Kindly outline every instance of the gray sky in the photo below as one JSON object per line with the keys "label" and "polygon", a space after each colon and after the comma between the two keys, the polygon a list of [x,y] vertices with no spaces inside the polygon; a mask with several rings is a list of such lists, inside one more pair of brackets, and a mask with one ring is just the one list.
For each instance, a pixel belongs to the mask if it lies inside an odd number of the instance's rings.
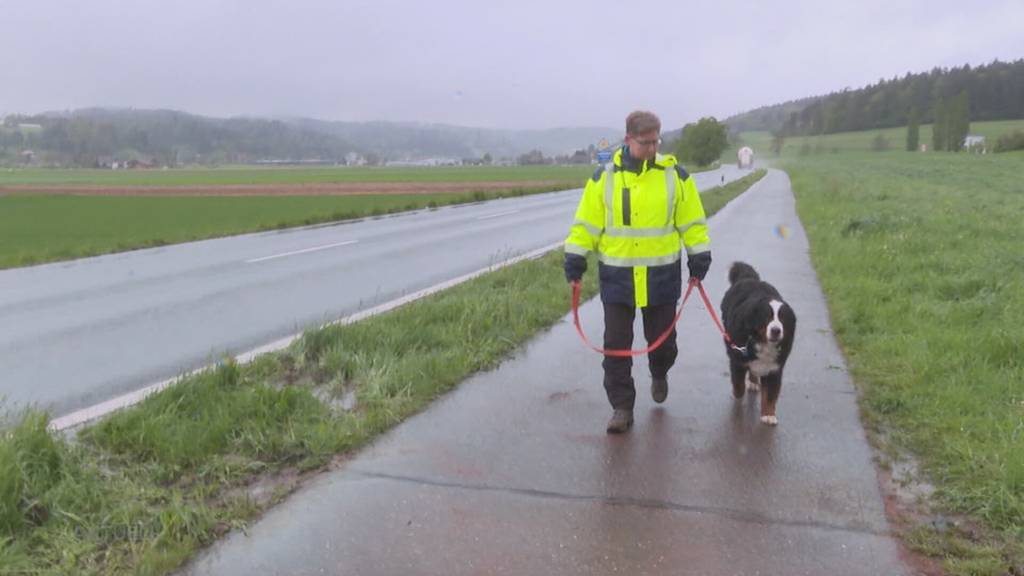
{"label": "gray sky", "polygon": [[866,0],[832,3],[820,0],[734,1],[483,0],[178,0],[174,2],[142,0],[0,0],[0,114],[106,106],[176,109],[209,116],[286,115],[350,121],[380,120],[435,122],[498,128],[543,128],[561,126],[619,126],[630,109],[647,108],[659,113],[667,130],[709,114],[721,118],[759,106],[871,83],[911,71],[1024,58],[1024,0]]}

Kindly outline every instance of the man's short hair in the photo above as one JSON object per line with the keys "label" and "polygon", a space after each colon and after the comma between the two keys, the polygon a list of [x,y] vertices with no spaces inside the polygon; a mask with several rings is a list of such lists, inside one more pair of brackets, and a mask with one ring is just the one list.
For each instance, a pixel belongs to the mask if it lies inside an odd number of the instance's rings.
{"label": "man's short hair", "polygon": [[661,124],[659,118],[653,113],[646,111],[634,111],[627,116],[626,123],[626,133],[630,135],[635,135],[644,134],[653,131],[660,132]]}

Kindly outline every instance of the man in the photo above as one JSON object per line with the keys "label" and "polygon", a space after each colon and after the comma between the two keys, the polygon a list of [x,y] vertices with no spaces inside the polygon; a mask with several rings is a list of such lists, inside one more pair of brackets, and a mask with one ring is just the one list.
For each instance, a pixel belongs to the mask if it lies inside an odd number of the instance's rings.
{"label": "man", "polygon": [[[587,268],[586,254],[597,251],[599,282],[605,322],[604,349],[630,349],[633,342],[633,324],[637,307],[642,310],[645,339],[651,344],[672,324],[682,288],[681,251],[685,246],[689,276],[703,281],[711,262],[710,246],[704,210],[694,181],[672,155],[661,155],[656,150],[660,142],[660,121],[652,112],[636,111],[627,116],[625,142],[609,164],[598,169],[587,183],[565,244],[564,270],[568,282],[578,282]],[[632,358],[604,356],[604,386],[614,413],[607,426],[607,433],[624,433],[632,426],[636,392],[631,372]],[[664,402],[668,392],[667,374],[677,356],[676,334],[674,329],[662,345],[648,354],[653,401]]]}

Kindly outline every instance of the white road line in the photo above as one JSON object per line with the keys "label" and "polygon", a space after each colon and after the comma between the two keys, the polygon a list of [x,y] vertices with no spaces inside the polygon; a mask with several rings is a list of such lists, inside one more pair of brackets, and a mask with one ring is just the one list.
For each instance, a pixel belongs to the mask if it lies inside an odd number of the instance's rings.
{"label": "white road line", "polygon": [[249,264],[254,263],[301,254],[322,250],[353,244],[358,242],[358,240],[351,240],[342,242],[319,246],[283,253],[246,260],[245,263]]}
{"label": "white road line", "polygon": [[[326,324],[350,324],[393,309],[464,282],[484,274],[521,261],[537,258],[553,250],[563,247],[564,242],[558,242],[509,259],[504,260],[470,273],[435,285]],[[216,365],[212,364],[193,371],[149,385],[141,389],[74,412],[52,420],[49,425],[50,429],[57,431],[70,429],[100,418],[119,409],[131,406],[141,401],[150,394],[157,392],[188,376]],[[235,356],[235,360],[240,364],[248,363],[260,354],[284,349],[301,336],[301,332],[248,351]]]}
{"label": "white road line", "polygon": [[503,216],[513,214],[520,212],[518,209],[514,209],[487,215],[478,217],[475,219],[480,220],[484,220]]}

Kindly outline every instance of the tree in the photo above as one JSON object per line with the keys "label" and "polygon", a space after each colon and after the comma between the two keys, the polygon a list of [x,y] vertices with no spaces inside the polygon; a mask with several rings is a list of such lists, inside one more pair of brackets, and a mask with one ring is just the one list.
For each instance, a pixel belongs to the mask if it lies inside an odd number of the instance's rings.
{"label": "tree", "polygon": [[947,107],[947,123],[946,127],[947,145],[947,150],[958,152],[963,148],[963,143],[970,130],[969,109],[969,102],[966,90],[960,93]]}
{"label": "tree", "polygon": [[[808,136],[846,131],[859,131],[907,125],[907,110],[917,107],[921,123],[933,122],[932,112],[940,97],[950,105],[959,93],[968,92],[970,99],[969,116],[971,120],[982,121],[1024,118],[1024,59],[1011,62],[994,61],[990,64],[976,67],[966,65],[949,69],[937,68],[926,72],[885,79],[856,90],[846,89],[823,96],[812,97],[759,108],[730,118],[725,121],[734,129],[742,131],[761,130],[771,131],[782,129],[787,137]],[[940,148],[948,149],[950,136],[947,131]]]}
{"label": "tree", "polygon": [[549,163],[541,151],[537,149],[534,149],[529,152],[518,156],[517,163],[520,165],[540,165]]}
{"label": "tree", "polygon": [[1015,150],[1024,150],[1024,131],[1016,130],[1014,132],[1000,136],[994,149],[994,152],[1005,152]]}
{"label": "tree", "polygon": [[772,139],[770,147],[772,153],[776,156],[780,156],[785,142],[785,136],[780,129],[772,133]]}
{"label": "tree", "polygon": [[919,114],[916,107],[912,107],[910,112],[908,122],[906,142],[906,151],[917,151],[919,144],[919,127],[920,121]]}
{"label": "tree", "polygon": [[941,151],[946,150],[947,138],[946,126],[947,124],[947,106],[941,97],[935,105],[934,112],[934,118],[932,138],[932,147],[934,151]]}
{"label": "tree", "polygon": [[713,117],[706,117],[701,119],[695,124],[687,124],[683,129],[677,150],[680,157],[685,160],[694,162],[699,166],[706,166],[719,158],[724,150],[728,147],[728,133],[727,126],[719,122]]}

